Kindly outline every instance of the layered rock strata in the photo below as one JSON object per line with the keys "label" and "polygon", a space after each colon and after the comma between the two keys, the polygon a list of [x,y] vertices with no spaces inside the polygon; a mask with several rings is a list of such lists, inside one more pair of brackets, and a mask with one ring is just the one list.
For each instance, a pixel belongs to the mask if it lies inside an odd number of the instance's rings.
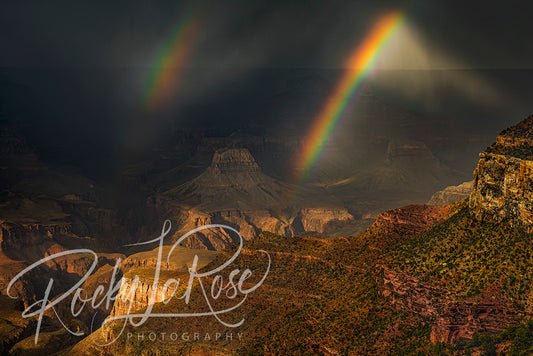
{"label": "layered rock strata", "polygon": [[435,193],[430,199],[427,204],[430,205],[448,205],[460,201],[469,197],[472,192],[473,186],[474,181],[468,181],[456,186],[449,186],[442,190]]}
{"label": "layered rock strata", "polygon": [[533,115],[518,124],[504,131],[498,135],[496,143],[480,154],[480,160],[474,172],[474,183],[469,204],[473,216],[482,221],[500,221],[507,220],[511,223],[526,226],[533,226]]}
{"label": "layered rock strata", "polygon": [[[305,198],[292,200],[294,192],[297,188],[268,176],[263,173],[260,167],[247,149],[221,149],[214,154],[210,167],[195,179],[148,199],[148,205],[158,212],[154,215],[168,217],[177,227],[171,241],[175,241],[190,230],[209,224],[223,224],[236,228],[245,239],[251,239],[257,236],[264,230],[287,236],[293,236],[312,233],[317,234],[324,234],[335,229],[354,222],[354,218],[342,204],[320,188],[300,194]],[[187,247],[219,250],[235,242],[237,236],[220,229],[210,229],[201,231],[185,240],[182,245]]]}

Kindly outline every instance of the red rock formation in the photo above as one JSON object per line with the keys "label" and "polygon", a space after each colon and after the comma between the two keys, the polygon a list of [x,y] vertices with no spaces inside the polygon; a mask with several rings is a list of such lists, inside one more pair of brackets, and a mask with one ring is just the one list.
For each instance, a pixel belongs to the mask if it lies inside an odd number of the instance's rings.
{"label": "red rock formation", "polygon": [[301,224],[304,231],[321,233],[326,232],[329,226],[338,222],[343,223],[349,222],[354,220],[354,217],[350,214],[346,208],[304,208],[300,210],[297,218]]}
{"label": "red rock formation", "polygon": [[393,232],[407,237],[416,235],[430,230],[437,222],[442,220],[448,216],[450,212],[448,207],[421,205],[412,205],[387,211],[380,214],[371,228],[384,233],[389,233]]}
{"label": "red rock formation", "polygon": [[505,330],[512,324],[517,323],[523,315],[515,310],[507,302],[489,301],[484,303],[474,302],[454,302],[447,305],[436,315],[436,321],[432,328],[431,338],[432,342],[454,342],[460,339],[471,339],[474,334],[487,331],[498,332]]}
{"label": "red rock formation", "polygon": [[429,283],[422,283],[418,279],[403,273],[397,273],[382,266],[383,289],[382,293],[398,309],[426,317],[432,325],[431,342],[455,342],[462,338],[471,339],[474,333],[489,331],[503,331],[510,325],[517,322],[525,314],[516,310],[509,301],[504,298],[502,294],[493,290],[487,291],[480,297],[459,301],[451,294],[442,289],[434,287]]}

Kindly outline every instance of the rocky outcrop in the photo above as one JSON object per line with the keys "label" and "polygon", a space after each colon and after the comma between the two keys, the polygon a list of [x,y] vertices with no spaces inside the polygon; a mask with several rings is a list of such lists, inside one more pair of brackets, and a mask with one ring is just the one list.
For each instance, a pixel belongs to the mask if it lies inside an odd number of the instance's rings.
{"label": "rocky outcrop", "polygon": [[66,223],[48,224],[31,223],[23,224],[12,223],[4,221],[0,221],[0,246],[3,251],[10,250],[18,251],[28,247],[40,244],[47,240],[51,240],[54,235],[67,235],[71,233],[70,225]]}
{"label": "rocky outcrop", "polygon": [[[112,309],[111,316],[130,314],[151,304],[159,303],[169,298],[173,288],[168,289],[164,287],[166,280],[162,278],[158,284],[154,285],[153,280],[147,279],[142,279],[135,281],[134,275],[123,277],[121,281],[121,287]],[[155,288],[155,294],[152,299],[152,294]],[[148,271],[143,270],[143,274]]]}
{"label": "rocky outcrop", "polygon": [[[188,269],[192,264],[194,257],[198,256],[198,270],[216,258],[217,252],[176,247],[169,257],[171,246],[163,246],[161,253],[159,283],[154,286],[154,279],[155,271],[158,266],[159,247],[153,250],[136,253],[128,257],[120,254],[99,254],[99,264],[97,268],[86,280],[81,287],[83,296],[92,297],[98,288],[108,291],[116,287],[120,287],[119,293],[120,297],[110,304],[104,302],[93,307],[90,303],[76,302],[75,307],[80,313],[73,318],[71,309],[72,295],[70,295],[53,309],[44,313],[54,325],[61,329],[59,320],[87,333],[93,331],[100,326],[106,317],[110,315],[120,315],[135,311],[147,306],[149,302],[156,303],[163,301],[165,281],[171,278],[177,279],[185,275]],[[154,288],[156,288],[156,297],[151,301],[150,296]],[[132,289],[133,281],[138,277],[139,283]],[[119,257],[121,261],[115,271],[115,266]],[[173,288],[167,291],[167,296],[172,292]]]}
{"label": "rocky outcrop", "polygon": [[508,220],[513,224],[528,226],[533,226],[533,115],[519,124],[502,132],[498,137],[496,143],[480,154],[480,160],[474,172],[474,184],[469,204],[472,215],[483,221],[497,221]]}
{"label": "rocky outcrop", "polygon": [[[111,312],[113,304],[109,303],[103,302],[94,307],[89,303],[78,302],[73,304],[78,313],[74,318],[71,307],[72,305],[73,294],[66,297],[66,299],[59,303],[52,309],[45,311],[44,315],[49,318],[48,323],[53,325],[59,329],[63,328],[61,322],[71,326],[72,329],[83,331],[88,334],[96,329]],[[102,288],[104,292],[98,295],[99,298],[103,299],[102,294],[111,289],[111,280],[115,283],[120,283],[122,275],[122,270],[116,270],[116,275],[113,279],[115,262],[104,258],[104,261],[109,262],[104,264],[90,275],[81,287],[81,295],[87,298],[93,297],[97,288]]]}
{"label": "rocky outcrop", "polygon": [[430,199],[427,204],[430,205],[448,205],[460,201],[469,197],[472,191],[474,181],[468,181],[456,186],[449,186],[442,190],[435,193]]}
{"label": "rocky outcrop", "polygon": [[473,335],[480,332],[500,332],[506,329],[512,324],[516,323],[524,315],[514,310],[509,303],[491,300],[483,302],[454,302],[444,306],[436,317],[436,321],[432,328],[431,337],[431,342],[447,342],[451,343],[461,339],[472,339]]}
{"label": "rocky outcrop", "polygon": [[24,309],[23,303],[19,300],[12,299],[4,295],[0,295],[0,354],[7,355],[12,346],[24,338],[29,336],[34,332],[36,323],[36,318],[24,318],[20,315]]}
{"label": "rocky outcrop", "polygon": [[[228,224],[228,220],[215,219],[215,216],[221,212],[209,213],[193,208],[178,207],[172,221],[177,221],[177,227],[170,239],[169,243],[174,243],[185,234],[192,230],[202,226],[218,223],[224,223],[238,228],[246,238],[252,238],[256,236],[254,228],[244,219],[239,219],[238,221],[234,218],[232,223]],[[204,229],[188,237],[182,241],[181,246],[194,249],[220,250],[229,245],[237,241],[237,236],[223,229],[217,228]]]}
{"label": "rocky outcrop", "polygon": [[[47,254],[52,254],[62,247],[53,239],[61,234],[68,235],[70,232],[70,225],[61,223],[55,224],[21,223],[15,223],[4,221],[0,221],[0,292],[5,294],[7,286],[14,277],[27,266],[43,257]],[[52,263],[38,270],[34,270],[27,274],[14,285],[12,293],[22,299],[25,304],[30,304],[35,295],[35,287],[40,285],[39,278],[39,273],[46,273],[43,268],[53,269],[56,270],[62,266]]]}
{"label": "rocky outcrop", "polygon": [[[163,246],[162,251],[162,261],[159,268],[163,271],[186,271],[192,264],[193,258],[195,255],[199,258],[198,262],[200,266],[204,266],[217,256],[217,252],[210,251],[206,251],[202,249],[196,249],[177,247],[172,251],[172,256],[168,256],[172,246]],[[123,260],[121,264],[121,271],[126,272],[132,269],[141,268],[149,268],[153,269],[157,267],[159,249],[157,248],[153,250],[136,253]]]}
{"label": "rocky outcrop", "polygon": [[374,223],[370,228],[384,234],[395,233],[407,237],[411,237],[430,230],[438,221],[445,219],[449,215],[450,211],[448,207],[421,205],[412,205],[387,211],[380,214]]}
{"label": "rocky outcrop", "polygon": [[509,128],[501,132],[498,136],[495,143],[486,150],[487,153],[491,153],[514,157],[526,160],[533,160],[533,115],[527,118],[516,125]]}
{"label": "rocky outcrop", "polygon": [[442,295],[443,291],[429,285],[421,283],[418,279],[403,273],[399,273],[382,266],[381,271],[383,280],[382,293],[396,308],[427,317],[437,315],[441,302],[437,301],[435,295]]}
{"label": "rocky outcrop", "polygon": [[291,187],[284,183],[264,174],[248,150],[244,149],[228,149],[215,152],[210,166],[198,177],[188,182],[171,189],[164,193],[164,197],[179,201],[183,205],[200,208],[204,211],[210,212],[233,209],[246,210],[256,210],[278,208],[282,205],[281,201],[289,195]]}
{"label": "rocky outcrop", "polygon": [[323,233],[327,231],[329,227],[337,223],[346,223],[354,220],[354,217],[344,208],[302,208],[297,217],[297,222],[301,224],[301,228],[306,232],[312,232]]}
{"label": "rocky outcrop", "polygon": [[[152,304],[161,302],[170,298],[175,289],[176,285],[171,283],[168,287],[165,287],[165,282],[170,279],[182,280],[180,287],[186,284],[188,276],[187,271],[192,265],[195,256],[198,256],[197,267],[198,270],[204,267],[217,256],[216,252],[177,247],[167,261],[168,254],[172,246],[165,246],[162,251],[162,262],[160,266],[160,273],[158,283],[154,283],[155,270],[157,266],[158,253],[158,249],[135,254],[123,261],[122,269],[125,273],[121,281],[121,286],[111,312],[113,316],[128,314]],[[153,297],[151,293],[155,293]]]}
{"label": "rocky outcrop", "polygon": [[[5,293],[7,286],[13,278],[27,266],[45,257],[68,250],[73,246],[82,246],[87,240],[72,233],[72,225],[64,221],[43,223],[34,222],[20,223],[0,221],[0,292]],[[57,289],[70,284],[70,279],[75,279],[86,274],[93,261],[93,256],[89,254],[69,254],[49,261],[25,274],[19,282],[15,283],[12,293],[22,299],[26,305],[31,304],[36,294],[43,290],[49,278],[53,278]],[[107,263],[113,264],[116,259],[124,256],[120,254],[99,254],[97,268]]]}
{"label": "rocky outcrop", "polygon": [[511,303],[495,291],[486,291],[484,296],[473,299],[459,301],[451,294],[426,282],[421,281],[404,273],[397,273],[382,266],[382,275],[383,281],[382,294],[398,309],[425,317],[432,324],[431,342],[448,342],[452,343],[462,338],[471,339],[474,333],[478,333],[482,331],[503,331],[510,325],[517,322],[524,314],[513,308]]}

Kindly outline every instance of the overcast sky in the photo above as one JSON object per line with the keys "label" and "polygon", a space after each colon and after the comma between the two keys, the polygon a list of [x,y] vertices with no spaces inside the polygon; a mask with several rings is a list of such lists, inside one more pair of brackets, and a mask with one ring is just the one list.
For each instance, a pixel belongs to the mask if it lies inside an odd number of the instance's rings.
{"label": "overcast sky", "polygon": [[[151,66],[158,51],[168,35],[187,11],[192,11],[200,23],[199,32],[192,56],[185,66],[192,67],[338,67],[378,17],[389,8],[405,8],[406,24],[411,32],[417,35],[418,46],[430,49],[434,48],[457,60],[443,66],[469,68],[533,68],[533,48],[531,18],[533,7],[529,1],[378,1],[205,1],[201,2],[171,1],[20,1],[2,1],[1,10],[1,66],[77,67],[124,66]],[[442,67],[443,63],[436,60],[435,68]],[[431,59],[423,68],[433,66]]]}

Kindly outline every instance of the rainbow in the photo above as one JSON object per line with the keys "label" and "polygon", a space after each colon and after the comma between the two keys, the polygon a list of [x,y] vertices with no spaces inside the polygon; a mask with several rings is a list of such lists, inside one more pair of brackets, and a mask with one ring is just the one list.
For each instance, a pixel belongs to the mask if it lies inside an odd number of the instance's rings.
{"label": "rainbow", "polygon": [[393,35],[403,22],[404,16],[403,12],[395,11],[382,16],[362,42],[352,53],[347,62],[347,69],[332,93],[328,98],[325,105],[313,122],[304,142],[304,147],[296,159],[295,170],[295,181],[302,184],[311,169],[318,160],[326,143],[334,130],[349,102],[374,65],[377,59]]}
{"label": "rainbow", "polygon": [[190,11],[180,20],[163,45],[156,57],[155,62],[148,75],[143,96],[143,101],[145,108],[152,110],[167,102],[175,91],[181,76],[181,70],[190,53],[197,34],[198,22]]}

